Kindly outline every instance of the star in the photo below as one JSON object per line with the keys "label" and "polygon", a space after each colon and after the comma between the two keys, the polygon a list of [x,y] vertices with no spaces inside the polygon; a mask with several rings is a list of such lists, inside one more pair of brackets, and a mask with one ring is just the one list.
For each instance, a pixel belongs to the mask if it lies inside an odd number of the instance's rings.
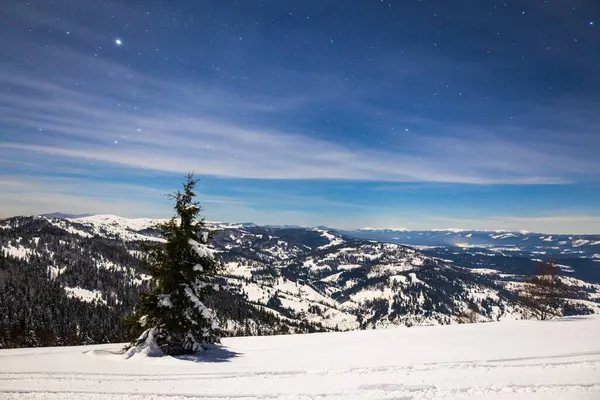
{"label": "star", "polygon": [[589,21],[588,24],[589,27],[593,27],[595,25],[595,21],[591,20],[593,21]]}
{"label": "star", "polygon": [[118,39],[115,39],[115,43],[117,46],[121,46],[122,44],[122,40],[120,38],[116,38]]}

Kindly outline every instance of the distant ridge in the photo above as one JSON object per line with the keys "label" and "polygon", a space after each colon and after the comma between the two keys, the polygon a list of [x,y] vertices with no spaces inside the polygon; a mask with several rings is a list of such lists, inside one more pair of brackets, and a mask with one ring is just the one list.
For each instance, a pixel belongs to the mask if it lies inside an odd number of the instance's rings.
{"label": "distant ridge", "polygon": [[40,216],[51,218],[64,219],[81,218],[93,216],[94,214],[87,213],[81,214],[72,214],[59,212],[55,212],[53,213],[41,214]]}
{"label": "distant ridge", "polygon": [[360,231],[378,231],[387,232],[385,231],[392,232],[406,232],[409,230],[405,228],[378,228],[368,227],[364,227],[357,230]]}

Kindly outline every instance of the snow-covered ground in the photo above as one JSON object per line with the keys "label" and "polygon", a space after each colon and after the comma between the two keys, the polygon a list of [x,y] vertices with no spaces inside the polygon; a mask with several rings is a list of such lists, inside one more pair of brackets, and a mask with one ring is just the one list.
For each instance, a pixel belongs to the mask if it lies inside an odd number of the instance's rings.
{"label": "snow-covered ground", "polygon": [[600,399],[600,316],[567,318],[548,322],[524,321],[390,329],[290,336],[233,338],[223,340],[224,347],[206,353],[198,359],[152,358],[134,358],[127,360],[115,353],[121,345],[104,345],[58,348],[0,350],[0,399],[109,399],[113,400],[176,399],[280,399],[449,399],[456,398],[487,399]]}

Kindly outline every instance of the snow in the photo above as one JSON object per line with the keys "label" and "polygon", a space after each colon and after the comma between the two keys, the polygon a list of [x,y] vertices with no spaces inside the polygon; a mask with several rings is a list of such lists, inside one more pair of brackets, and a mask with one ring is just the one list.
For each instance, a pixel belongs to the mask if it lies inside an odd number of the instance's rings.
{"label": "snow", "polygon": [[504,251],[515,252],[521,251],[522,250],[518,247],[494,247],[489,249],[492,251],[493,251],[501,253]]}
{"label": "snow", "polygon": [[361,231],[381,231],[400,232],[407,232],[408,230],[404,228],[377,228],[369,227],[365,227],[358,230]]}
{"label": "snow", "polygon": [[203,271],[204,269],[202,265],[200,264],[196,264],[195,266],[194,264],[193,271]]}
{"label": "snow", "polygon": [[351,270],[361,268],[362,266],[358,264],[342,264],[338,266],[338,270]]}
{"label": "snow", "polygon": [[583,239],[577,239],[572,242],[572,246],[575,247],[580,247],[590,243],[591,241]]}
{"label": "snow", "polygon": [[15,246],[8,244],[0,248],[2,250],[7,254],[15,258],[22,259],[26,259],[32,254],[31,250],[19,244]]}
{"label": "snow", "polygon": [[65,226],[64,229],[68,232],[72,234],[78,235],[82,237],[91,237],[94,236],[84,231],[82,231],[71,226]]}
{"label": "snow", "polygon": [[74,222],[81,223],[86,223],[104,225],[114,225],[136,230],[144,230],[156,225],[157,223],[169,221],[166,219],[135,218],[126,218],[114,215],[104,214],[98,214],[100,215],[95,215],[84,217],[69,219]]}
{"label": "snow", "polygon": [[293,297],[291,298],[284,295],[279,295],[279,299],[283,307],[288,308],[292,310],[297,313],[301,313],[307,311],[310,304],[307,302],[303,302],[303,301]]}
{"label": "snow", "polygon": [[332,234],[325,230],[315,229],[316,230],[324,237],[328,239],[329,243],[325,245],[319,246],[318,249],[321,250],[325,249],[345,243],[344,242],[344,240]]}
{"label": "snow", "polygon": [[[302,311],[307,310],[312,301],[321,305],[332,306],[338,305],[335,301],[325,296],[324,296],[308,285],[298,284],[289,280],[285,280],[282,278],[277,278],[274,285],[268,289],[272,289],[272,292],[278,291],[283,305],[289,307],[297,311]],[[264,294],[262,298],[263,300],[265,298]]]}
{"label": "snow", "polygon": [[330,309],[325,311],[322,319],[317,318],[313,320],[316,322],[321,322],[325,326],[331,328],[336,328],[342,330],[353,330],[358,329],[359,325],[358,318],[354,315],[350,314],[334,309]]}
{"label": "snow", "polygon": [[193,239],[189,239],[188,242],[189,244],[199,257],[213,259],[214,257],[214,250],[209,249],[206,245],[199,243]]}
{"label": "snow", "polygon": [[145,282],[149,281],[153,279],[152,276],[151,276],[147,274],[138,274],[139,278],[133,278],[131,279],[132,283],[133,284],[137,286],[141,285]]}
{"label": "snow", "polygon": [[51,279],[55,279],[60,276],[60,275],[66,271],[67,267],[62,267],[48,266],[47,268],[50,275]]}
{"label": "snow", "polygon": [[125,358],[129,359],[133,357],[162,357],[164,354],[161,349],[156,342],[154,338],[154,327],[145,332],[140,336],[140,339],[145,336],[145,340],[134,347],[128,349],[125,354]]}
{"label": "snow", "polygon": [[203,317],[209,320],[214,318],[214,316],[211,309],[208,308],[196,295],[192,289],[187,285],[184,289],[187,298],[193,303],[195,308],[200,312]]}
{"label": "snow", "polygon": [[325,278],[321,279],[322,282],[337,282],[340,276],[343,272],[337,272],[339,273],[335,273]]}
{"label": "snow", "polygon": [[267,289],[262,287],[257,284],[251,282],[243,287],[243,291],[246,295],[247,299],[251,302],[260,303],[266,303],[270,297],[269,292],[268,294]]}
{"label": "snow", "polygon": [[335,309],[342,306],[334,300],[325,296],[310,286],[296,283],[279,277],[273,281],[272,285],[264,285],[251,282],[243,286],[243,291],[246,295],[249,301],[256,304],[266,305],[269,300],[277,293],[282,306],[291,310],[296,313],[309,313],[308,311],[311,306],[315,305],[323,310],[322,315],[308,316],[308,320],[312,322],[318,322],[327,327],[333,328],[337,327],[342,330],[358,328],[357,316]]}
{"label": "snow", "polygon": [[100,258],[97,262],[97,267],[111,271],[120,271],[124,272],[127,268],[117,264],[100,256]]}
{"label": "snow", "polygon": [[312,257],[309,257],[303,262],[303,266],[307,268],[309,268],[313,270],[319,271],[320,270],[327,269],[330,267],[327,265],[320,265],[316,264],[314,259]]}
{"label": "snow", "polygon": [[411,282],[416,283],[420,283],[424,284],[424,282],[419,279],[418,278],[416,274],[416,273],[412,272],[414,273],[409,273],[409,276],[411,280]]}
{"label": "snow", "polygon": [[169,357],[151,358],[139,353],[128,359],[119,353],[124,345],[116,344],[73,347],[0,350],[0,399],[50,399],[170,400],[229,399],[256,400],[426,399],[457,398],[496,400],[600,399],[600,342],[596,339],[600,328],[600,317],[594,316],[568,318],[546,322],[534,321],[513,321],[428,327],[398,328],[337,333],[286,336],[230,338],[223,339],[223,346],[207,351],[196,357]]}
{"label": "snow", "polygon": [[90,290],[79,287],[63,287],[68,297],[72,298],[76,298],[81,301],[90,303],[97,302],[101,304],[106,304],[106,300],[103,297],[101,292],[97,290]]}
{"label": "snow", "polygon": [[424,262],[425,259],[421,257],[417,257],[417,258],[412,259],[412,264],[415,266],[422,266]]}
{"label": "snow", "polygon": [[370,271],[367,275],[368,278],[372,278],[387,274],[394,274],[400,272],[408,271],[413,270],[417,267],[423,265],[423,259],[415,259],[410,262],[406,262],[395,264],[384,264],[373,266]]}
{"label": "snow", "polygon": [[398,282],[402,284],[408,284],[408,279],[406,276],[402,275],[394,275],[389,277],[390,282]]}
{"label": "snow", "polygon": [[226,274],[238,277],[247,278],[252,278],[252,273],[253,267],[247,266],[242,264],[238,262],[229,262],[225,264],[225,268]]}
{"label": "snow", "polygon": [[145,254],[141,251],[137,250],[133,250],[129,249],[130,250],[127,250],[130,255],[136,258],[141,259],[144,255]]}
{"label": "snow", "polygon": [[379,298],[390,299],[394,296],[395,292],[387,287],[382,290],[363,290],[350,296],[353,302],[358,303],[362,303],[366,301],[374,300]]}
{"label": "snow", "polygon": [[[142,231],[153,227],[160,223],[168,221],[168,219],[132,218],[126,218],[113,215],[93,215],[93,216],[69,219],[69,221],[89,227],[97,234],[101,235],[105,232],[111,235],[117,236],[126,241],[159,241],[163,243],[164,239],[138,233],[138,231]],[[91,236],[90,234],[80,231],[75,231],[73,227],[68,230],[83,236]]]}
{"label": "snow", "polygon": [[[67,224],[64,220],[60,219],[53,218],[41,217],[49,221],[53,224],[56,225],[70,233],[76,235],[83,237],[91,237],[94,236],[87,232],[77,229],[69,224]],[[70,219],[70,221],[74,222],[78,222],[77,221],[76,219]]]}
{"label": "snow", "polygon": [[499,274],[500,272],[499,270],[488,268],[467,268],[470,272],[486,275],[490,275]]}
{"label": "snow", "polygon": [[324,296],[311,287],[307,285],[297,285],[293,282],[289,280],[285,281],[281,278],[278,278],[277,285],[273,287],[281,292],[286,292],[301,298],[304,299],[329,305],[336,305],[335,301],[329,298]]}
{"label": "snow", "polygon": [[173,306],[170,296],[171,295],[166,294],[162,294],[158,296],[158,305],[161,307],[165,307],[172,308]]}
{"label": "snow", "polygon": [[504,234],[492,235],[490,237],[493,239],[498,240],[510,238],[514,238],[518,237],[514,234],[512,233],[508,233]]}
{"label": "snow", "polygon": [[478,287],[480,288],[474,288],[469,291],[472,299],[473,299],[481,301],[489,298],[490,299],[498,300],[498,297],[497,292],[493,291],[488,288],[484,288]]}
{"label": "snow", "polygon": [[560,264],[556,264],[559,269],[564,272],[574,272],[574,270],[571,266]]}
{"label": "snow", "polygon": [[454,233],[458,233],[466,231],[465,229],[455,228],[445,228],[443,229],[431,229],[432,232],[443,232]]}

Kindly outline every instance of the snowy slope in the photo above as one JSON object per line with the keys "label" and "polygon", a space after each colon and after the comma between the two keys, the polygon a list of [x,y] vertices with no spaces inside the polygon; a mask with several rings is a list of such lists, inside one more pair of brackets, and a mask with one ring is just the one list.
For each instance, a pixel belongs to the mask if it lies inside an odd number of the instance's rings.
{"label": "snowy slope", "polygon": [[121,345],[106,345],[58,348],[0,350],[0,399],[71,399],[152,400],[237,399],[247,400],[362,399],[508,399],[600,399],[600,342],[596,339],[600,328],[600,317],[570,317],[550,322],[510,321],[496,323],[389,329],[289,336],[232,338],[223,340],[223,347],[206,353],[199,358],[179,359],[168,357],[158,359],[138,358],[127,360],[117,353]]}
{"label": "snowy slope", "polygon": [[94,234],[104,236],[113,237],[117,237],[125,241],[160,241],[160,239],[153,236],[141,233],[166,220],[162,219],[137,218],[133,219],[125,218],[113,215],[93,215],[91,216],[70,219],[68,220],[90,228]]}

